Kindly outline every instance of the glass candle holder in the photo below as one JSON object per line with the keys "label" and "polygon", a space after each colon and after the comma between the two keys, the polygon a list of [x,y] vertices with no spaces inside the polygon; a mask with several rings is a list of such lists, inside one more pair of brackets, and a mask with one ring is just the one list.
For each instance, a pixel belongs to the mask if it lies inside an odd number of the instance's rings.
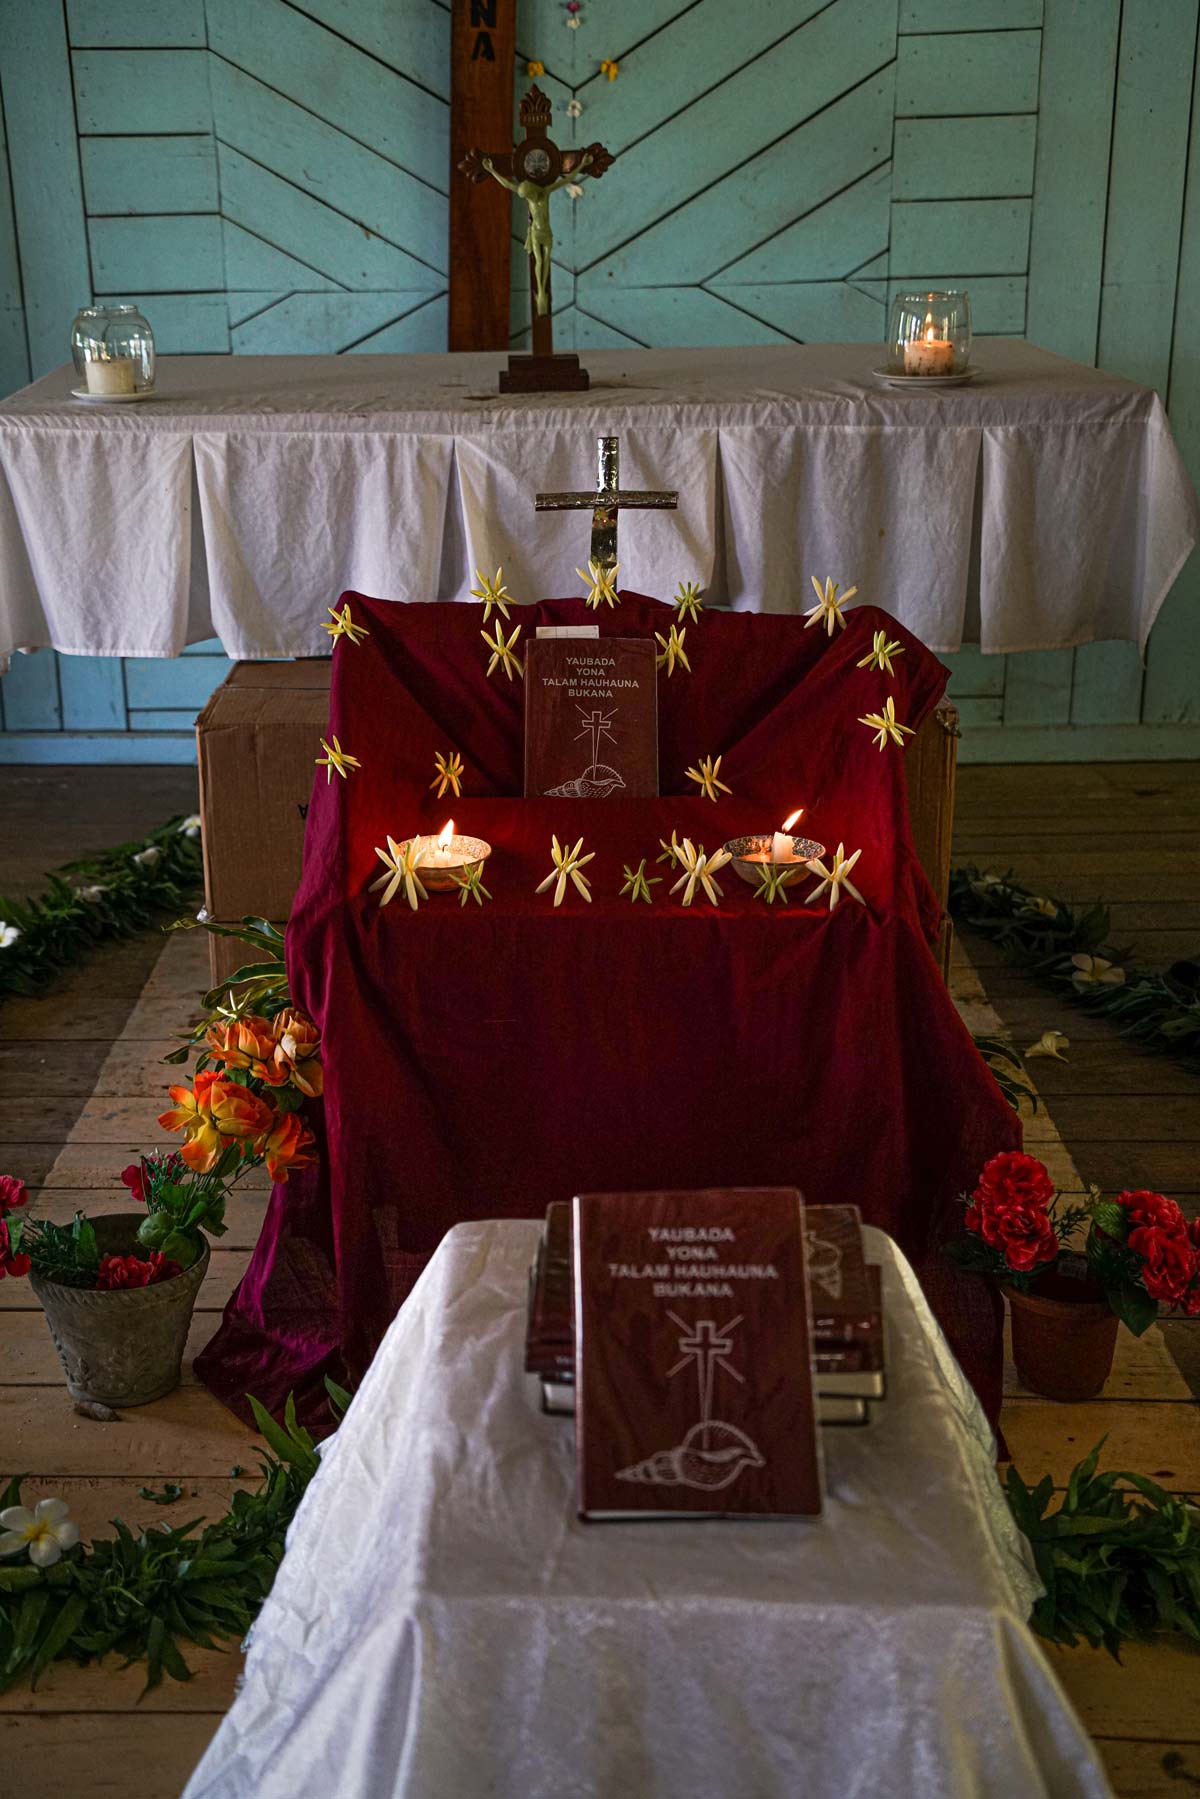
{"label": "glass candle holder", "polygon": [[135,304],[86,307],[80,310],[73,324],[71,344],[75,369],[89,394],[113,397],[152,391],[155,378],[155,349],[152,329]]}
{"label": "glass candle holder", "polygon": [[893,374],[917,377],[944,377],[961,373],[969,367],[972,337],[969,294],[965,291],[897,292],[891,303],[887,343],[888,369]]}

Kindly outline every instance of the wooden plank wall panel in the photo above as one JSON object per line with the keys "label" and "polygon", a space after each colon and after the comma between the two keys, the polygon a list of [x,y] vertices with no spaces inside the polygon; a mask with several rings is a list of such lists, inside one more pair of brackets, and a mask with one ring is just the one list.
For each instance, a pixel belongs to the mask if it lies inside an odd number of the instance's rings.
{"label": "wooden plank wall panel", "polygon": [[[449,19],[434,0],[305,0],[46,0],[56,22],[39,45],[26,30],[12,59],[4,32],[6,81],[22,79],[22,158],[27,238],[7,231],[7,159],[0,166],[0,386],[6,392],[29,378],[20,272],[25,259],[35,298],[54,284],[60,312],[39,337],[35,372],[64,358],[70,316],[85,300],[136,300],[151,318],[161,353],[300,352],[437,350],[446,343]],[[181,760],[192,756],[191,720],[229,666],[217,644],[199,645],[181,662],[21,657],[4,683],[0,760]],[[52,114],[49,172],[38,175],[32,108]],[[30,209],[51,197],[64,216],[52,227]],[[31,10],[19,0],[0,0],[0,25]]]}
{"label": "wooden plank wall panel", "polygon": [[[1194,472],[1200,468],[1200,146],[1194,126],[1198,0],[788,0],[740,0],[733,31],[727,0],[603,0],[571,31],[560,0],[517,0],[518,98],[527,59],[543,61],[558,142],[602,140],[629,160],[555,213],[556,334],[563,347],[880,339],[890,296],[901,286],[969,286],[978,336],[1015,334],[1158,385]],[[0,389],[62,359],[71,313],[88,296],[142,302],[164,353],[438,350],[446,337],[449,9],[441,0],[45,0],[0,0],[9,147],[0,164]],[[971,727],[963,757],[1193,754],[1200,717],[1200,567],[1186,570],[1151,641],[1146,671],[1126,645],[990,659],[971,649],[953,658],[953,690]],[[200,645],[194,668],[26,658],[0,687],[0,757],[187,757],[186,714],[226,664]],[[522,222],[514,215],[511,333],[518,346],[528,328]],[[619,61],[615,83],[600,76],[601,57]]]}

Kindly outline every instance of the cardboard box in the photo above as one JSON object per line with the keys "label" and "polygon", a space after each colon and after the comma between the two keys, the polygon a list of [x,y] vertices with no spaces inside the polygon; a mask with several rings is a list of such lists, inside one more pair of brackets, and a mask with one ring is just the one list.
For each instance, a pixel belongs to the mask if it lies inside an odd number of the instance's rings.
{"label": "cardboard box", "polygon": [[[197,719],[206,898],[211,918],[235,922],[247,913],[286,921],[301,876],[305,820],[320,737],[326,733],[331,663],[327,658],[292,662],[237,663]],[[905,766],[910,819],[916,853],[943,907],[948,893],[959,728],[957,708],[944,704],[928,716],[907,748]],[[209,945],[214,986],[251,956],[245,945],[213,936]],[[951,933],[947,919],[940,948],[943,972],[948,971]]]}
{"label": "cardboard box", "polygon": [[209,915],[220,920],[236,920],[247,914],[286,920],[300,879],[306,815],[321,738],[327,731],[330,673],[328,658],[289,662],[236,664],[196,720],[206,899]]}

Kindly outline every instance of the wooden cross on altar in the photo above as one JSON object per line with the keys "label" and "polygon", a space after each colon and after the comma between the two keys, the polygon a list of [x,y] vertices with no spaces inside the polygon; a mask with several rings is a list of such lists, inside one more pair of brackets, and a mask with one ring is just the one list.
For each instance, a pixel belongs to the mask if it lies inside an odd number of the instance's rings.
{"label": "wooden cross on altar", "polygon": [[592,509],[591,560],[610,573],[616,567],[619,511],[625,509],[674,510],[678,502],[678,491],[623,490],[619,484],[619,438],[603,436],[597,440],[597,483],[595,492],[542,493],[535,496],[535,511]]}
{"label": "wooden cross on altar", "polygon": [[562,151],[548,136],[553,104],[535,84],[520,102],[519,115],[525,137],[509,151],[490,153],[472,147],[459,163],[459,170],[474,184],[489,176],[527,204],[528,224],[525,242],[530,271],[532,356],[509,356],[508,369],[500,372],[499,390],[534,392],[587,389],[590,379],[574,354],[554,354],[551,309],[551,263],[553,236],[550,220],[550,195],[584,177],[600,178],[611,165],[613,158],[603,145],[596,142],[584,149]]}

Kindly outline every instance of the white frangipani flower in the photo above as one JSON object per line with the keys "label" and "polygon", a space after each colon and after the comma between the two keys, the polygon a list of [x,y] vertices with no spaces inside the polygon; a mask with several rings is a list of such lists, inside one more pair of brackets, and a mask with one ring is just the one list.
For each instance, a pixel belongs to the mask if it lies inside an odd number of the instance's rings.
{"label": "white frangipani flower", "polygon": [[200,835],[202,824],[201,814],[190,814],[182,820],[177,828],[178,833],[190,839],[195,839]]}
{"label": "white frangipani flower", "polygon": [[5,1527],[0,1537],[0,1557],[11,1556],[27,1549],[31,1563],[40,1568],[48,1568],[59,1560],[63,1552],[78,1543],[80,1535],[79,1527],[69,1520],[69,1507],[62,1498],[48,1497],[37,1502],[32,1511],[24,1505],[15,1505],[0,1511],[0,1524]]}
{"label": "white frangipani flower", "polygon": [[151,867],[161,859],[163,851],[159,846],[151,844],[141,851],[134,854],[131,859],[136,864],[147,867]]}
{"label": "white frangipani flower", "polygon": [[583,109],[583,103],[576,98],[573,98],[567,102],[565,110],[568,117],[577,118],[582,115]]}
{"label": "white frangipani flower", "polygon": [[106,884],[97,883],[76,889],[77,897],[90,903],[97,903],[110,889]]}
{"label": "white frangipani flower", "polygon": [[0,949],[8,948],[20,938],[21,934],[19,928],[0,919]]}
{"label": "white frangipani flower", "polygon": [[1074,971],[1071,976],[1073,983],[1081,988],[1093,985],[1116,985],[1125,983],[1125,970],[1103,957],[1080,952],[1071,956]]}
{"label": "white frangipani flower", "polygon": [[1055,1028],[1043,1032],[1037,1041],[1029,1046],[1022,1052],[1026,1059],[1044,1057],[1066,1061],[1067,1057],[1063,1053],[1069,1046],[1070,1040],[1067,1035]]}

